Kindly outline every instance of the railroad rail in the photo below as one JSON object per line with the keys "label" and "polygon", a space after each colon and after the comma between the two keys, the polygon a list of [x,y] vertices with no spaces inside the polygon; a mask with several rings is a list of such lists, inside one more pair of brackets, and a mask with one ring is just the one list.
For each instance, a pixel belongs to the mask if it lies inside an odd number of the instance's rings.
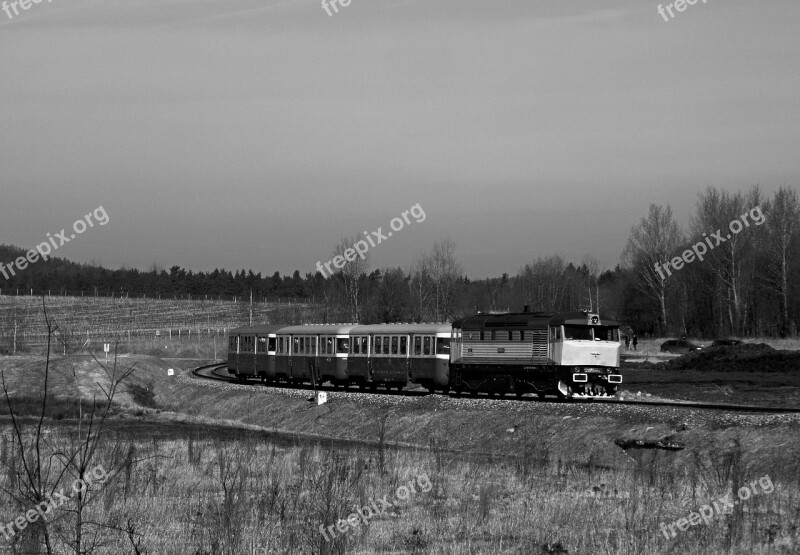
{"label": "railroad rail", "polygon": [[[573,403],[598,403],[628,405],[673,407],[678,408],[713,410],[722,410],[738,412],[769,413],[800,413],[800,408],[794,407],[768,407],[753,405],[743,405],[687,401],[637,400],[618,399],[613,397],[586,399],[574,399],[566,401],[553,399],[540,400],[534,396],[523,397],[519,399],[512,396],[500,396],[493,399],[515,401]],[[228,375],[221,375],[217,372],[224,369],[227,373],[227,363],[215,363],[196,368],[190,373],[198,378],[242,385],[263,386],[291,389],[298,389],[309,390],[313,389],[311,385],[298,386],[291,384],[266,384],[260,381],[250,380],[244,381]],[[319,390],[334,392],[362,393],[366,395],[382,394],[416,396],[441,395],[424,391],[413,391],[405,390],[393,392],[385,391],[376,392],[351,389],[337,389],[327,386],[319,386]],[[455,393],[449,393],[449,397],[456,397]],[[485,396],[481,399],[493,398]]]}

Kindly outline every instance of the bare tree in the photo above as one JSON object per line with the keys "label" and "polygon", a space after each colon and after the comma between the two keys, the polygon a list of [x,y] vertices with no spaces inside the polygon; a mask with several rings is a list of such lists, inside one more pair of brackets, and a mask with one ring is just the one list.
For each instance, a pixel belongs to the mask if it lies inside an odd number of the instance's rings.
{"label": "bare tree", "polygon": [[358,243],[367,243],[360,237],[356,235],[349,238],[343,237],[333,252],[334,267],[338,262],[343,265],[339,272],[333,275],[334,280],[338,280],[343,288],[349,315],[352,322],[360,322],[361,316],[363,291],[361,285],[368,267],[369,254],[360,256],[353,247]]}
{"label": "bare tree", "polygon": [[728,233],[731,222],[738,220],[751,208],[760,204],[762,199],[759,189],[755,186],[747,196],[738,192],[734,194],[709,187],[699,197],[696,216],[692,222],[693,238],[699,242],[716,233],[723,238],[721,242],[716,238],[714,249],[709,251],[705,261],[717,279],[718,293],[722,300],[724,313],[727,317],[727,327],[729,332],[740,333],[744,322],[744,292],[746,288],[745,281],[753,272],[753,268],[746,272],[745,264],[755,245],[755,234],[751,232],[741,233]]}
{"label": "bare tree", "polygon": [[406,276],[401,268],[388,268],[378,274],[378,283],[375,291],[374,308],[377,317],[381,322],[388,323],[400,321],[405,315],[407,310]]}
{"label": "bare tree", "polygon": [[419,255],[413,262],[409,270],[409,278],[408,285],[414,319],[418,322],[424,321],[428,309],[430,297],[432,296],[433,286],[429,264],[430,262],[426,255]]}
{"label": "bare tree", "polygon": [[427,266],[433,291],[435,321],[443,321],[455,315],[456,297],[458,287],[463,271],[455,256],[455,243],[448,237],[435,243],[431,251],[427,256]]}
{"label": "bare tree", "polygon": [[[586,270],[587,287],[589,300],[589,311],[599,313],[600,309],[599,286],[600,262],[592,255],[585,255],[582,261],[582,265]],[[595,290],[595,304],[592,303],[592,287],[593,283]]]}
{"label": "bare tree", "polygon": [[667,261],[680,247],[684,240],[683,234],[673,217],[671,207],[651,204],[647,218],[642,218],[640,222],[632,227],[628,242],[622,254],[622,263],[631,268],[641,290],[659,305],[661,333],[667,330],[667,283],[672,277],[659,275],[656,265]]}
{"label": "bare tree", "polygon": [[781,335],[791,334],[789,314],[789,275],[793,261],[790,255],[800,235],[800,202],[796,191],[787,187],[781,187],[776,193],[772,202],[764,208],[767,213],[766,221],[767,235],[766,241],[767,271],[768,278],[765,285],[772,291],[777,294],[780,300],[781,322]]}
{"label": "bare tree", "polygon": [[565,283],[564,277],[566,268],[563,258],[558,254],[543,258],[539,258],[533,262],[526,265],[518,271],[516,283],[521,290],[522,299],[536,310],[551,311],[561,310],[564,303]]}
{"label": "bare tree", "polygon": [[[78,419],[76,428],[70,435],[70,439],[64,445],[55,445],[44,427],[50,399],[50,361],[52,341],[59,332],[58,327],[49,320],[43,297],[42,302],[47,335],[46,352],[40,413],[29,430],[15,410],[4,370],[0,369],[0,381],[11,420],[14,456],[5,462],[12,477],[11,484],[2,490],[14,500],[22,510],[31,509],[24,513],[29,520],[31,512],[40,511],[41,515],[53,511],[48,520],[43,517],[33,523],[33,535],[28,535],[26,547],[39,553],[43,542],[46,553],[51,554],[58,551],[59,530],[66,528],[55,524],[63,514],[73,513],[72,537],[60,539],[77,554],[91,554],[98,546],[100,529],[122,530],[114,525],[87,520],[85,514],[88,507],[103,491],[109,483],[104,479],[109,476],[102,467],[93,467],[98,461],[97,451],[105,431],[105,422],[112,409],[113,401],[120,385],[133,371],[133,367],[120,372],[116,362],[116,348],[113,368],[106,367],[92,355],[94,360],[105,372],[108,382],[106,386],[98,384],[103,394],[101,403],[94,397],[87,415],[83,413],[83,399],[78,398]],[[63,486],[72,479],[75,503],[66,508],[55,510],[56,504],[52,499],[62,497]],[[102,469],[103,479],[101,487],[91,489],[86,485],[98,479],[95,470]],[[86,536],[90,529],[94,532],[88,540]],[[75,484],[81,485],[81,489],[75,490]]]}

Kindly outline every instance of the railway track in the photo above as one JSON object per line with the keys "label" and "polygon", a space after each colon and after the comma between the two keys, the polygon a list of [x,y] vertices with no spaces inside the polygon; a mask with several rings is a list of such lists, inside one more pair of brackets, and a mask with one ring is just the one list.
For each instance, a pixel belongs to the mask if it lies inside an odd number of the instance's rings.
{"label": "railway track", "polygon": [[[500,400],[516,401],[566,403],[598,403],[628,405],[669,407],[693,409],[718,410],[736,412],[771,413],[800,413],[800,408],[794,407],[767,407],[752,405],[746,405],[685,401],[671,401],[655,400],[651,401],[627,400],[612,398],[576,399],[568,401],[561,401],[554,398],[543,401],[534,396],[520,398],[500,396]],[[264,386],[264,382],[250,381],[242,381],[234,377],[227,375],[227,363],[217,363],[198,367],[191,372],[197,378],[242,385]],[[414,396],[422,397],[434,394],[424,391],[415,391],[404,390],[400,391],[380,391],[379,394]],[[375,392],[352,389],[335,389],[329,386],[320,386],[320,390],[334,392],[364,393],[366,395],[375,394]],[[269,384],[270,387],[313,390],[311,385],[299,387],[288,384]],[[452,392],[449,396],[456,397]]]}

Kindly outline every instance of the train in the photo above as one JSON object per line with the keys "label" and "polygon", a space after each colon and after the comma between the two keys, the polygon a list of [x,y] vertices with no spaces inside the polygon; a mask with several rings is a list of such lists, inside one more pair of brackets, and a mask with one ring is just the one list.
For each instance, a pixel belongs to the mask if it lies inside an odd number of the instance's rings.
{"label": "train", "polygon": [[228,372],[239,380],[300,386],[330,386],[334,389],[355,387],[365,390],[399,390],[417,384],[432,392],[476,395],[483,393],[493,396],[536,394],[540,399],[552,394],[562,399],[606,397],[615,395],[621,382],[619,323],[588,311],[554,313],[532,312],[526,308],[521,312],[490,314],[479,313],[450,323],[429,323],[268,325],[240,327],[229,331]]}

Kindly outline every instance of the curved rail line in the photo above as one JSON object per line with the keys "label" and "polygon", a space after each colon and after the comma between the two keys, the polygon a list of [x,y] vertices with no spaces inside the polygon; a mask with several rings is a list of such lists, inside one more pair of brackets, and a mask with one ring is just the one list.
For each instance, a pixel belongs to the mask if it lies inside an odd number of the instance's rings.
{"label": "curved rail line", "polygon": [[[627,400],[611,398],[575,399],[564,401],[554,399],[540,400],[534,397],[525,397],[521,401],[554,402],[562,403],[567,402],[575,403],[579,402],[647,406],[664,406],[668,407],[762,413],[800,413],[800,408],[788,407],[770,407],[687,401],[647,401]],[[227,363],[215,363],[196,368],[191,372],[195,377],[242,385],[264,386],[293,389],[313,389],[312,386],[295,387],[289,384],[264,384],[263,382],[243,381],[231,376],[221,376],[215,372],[227,367]],[[386,395],[427,396],[433,394],[426,391],[381,391],[376,393]],[[318,389],[333,392],[342,392],[372,394],[377,392],[343,389],[337,389],[327,386],[322,386]],[[476,397],[480,399],[509,400],[520,400],[512,397]],[[448,396],[457,398],[452,392]]]}

